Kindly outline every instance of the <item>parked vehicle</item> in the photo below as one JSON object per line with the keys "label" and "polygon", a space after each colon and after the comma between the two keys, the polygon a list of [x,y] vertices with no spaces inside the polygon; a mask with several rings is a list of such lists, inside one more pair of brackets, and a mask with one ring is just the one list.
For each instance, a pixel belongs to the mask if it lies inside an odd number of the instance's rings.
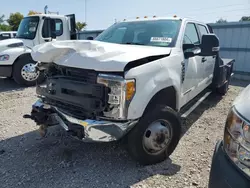
{"label": "parked vehicle", "polygon": [[216,145],[212,161],[211,172],[210,170],[209,188],[250,188],[250,104],[250,85],[241,92],[241,93],[235,100],[230,110],[226,121],[224,133],[224,137],[223,141],[218,141]]}
{"label": "parked vehicle", "polygon": [[52,37],[57,40],[65,40],[76,39],[75,26],[75,16],[71,15],[63,16],[65,15],[42,14],[37,14],[39,15],[34,15],[23,18],[19,26],[16,36],[16,38],[8,39],[0,41],[0,76],[5,77],[13,77],[18,84],[30,86],[35,85],[36,81],[41,82],[44,80],[44,75],[36,70],[35,66],[36,62],[32,58],[30,54],[31,48],[36,45],[51,41]]}
{"label": "parked vehicle", "polygon": [[16,33],[18,32],[15,31],[0,31],[0,41],[3,40],[7,39],[14,38],[16,37]]}
{"label": "parked vehicle", "polygon": [[[213,91],[222,94],[226,94],[233,67],[234,60],[222,60],[219,56],[219,40],[208,25],[198,21],[184,18],[170,17],[172,18],[156,18],[124,21],[114,24],[93,40],[73,41],[57,41],[35,46],[31,55],[34,60],[40,62],[37,66],[39,70],[45,71],[47,78],[46,84],[37,86],[37,93],[40,99],[34,104],[31,114],[23,117],[33,119],[39,126],[43,136],[46,132],[48,127],[59,124],[68,132],[79,139],[85,141],[109,142],[123,139],[127,140],[128,149],[133,158],[143,164],[154,164],[164,160],[175,150],[181,135],[181,124],[179,112],[186,108],[186,112],[181,115],[185,118],[203,100]],[[205,93],[191,108],[187,107],[197,95]]]}

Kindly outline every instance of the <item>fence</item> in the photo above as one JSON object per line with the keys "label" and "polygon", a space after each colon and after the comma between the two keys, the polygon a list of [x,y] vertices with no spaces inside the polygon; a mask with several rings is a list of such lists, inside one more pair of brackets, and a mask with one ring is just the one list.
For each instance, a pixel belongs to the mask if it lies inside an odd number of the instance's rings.
{"label": "fence", "polygon": [[228,22],[230,23],[210,24],[212,27],[217,36],[219,37],[220,41],[220,54],[222,58],[230,58],[235,59],[234,71],[237,75],[239,77],[242,79],[249,79],[250,77],[250,22]]}
{"label": "fence", "polygon": [[[234,68],[234,71],[238,76],[239,74],[241,79],[250,79],[250,22],[230,22],[226,23],[208,24],[212,26],[212,27],[217,36],[219,37],[220,41],[221,50],[220,54],[222,58],[229,58],[234,59],[236,60]],[[84,31],[79,33],[78,35],[79,39],[85,39],[90,36],[94,37],[94,38],[100,34],[103,30],[95,30],[93,31]]]}

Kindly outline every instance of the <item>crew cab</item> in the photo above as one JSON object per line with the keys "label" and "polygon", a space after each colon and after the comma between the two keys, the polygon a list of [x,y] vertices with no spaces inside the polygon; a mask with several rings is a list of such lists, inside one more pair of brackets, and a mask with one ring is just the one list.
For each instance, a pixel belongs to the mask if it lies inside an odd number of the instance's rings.
{"label": "crew cab", "polygon": [[[38,85],[36,90],[39,100],[33,104],[31,115],[27,115],[23,117],[33,119],[40,127],[41,134],[45,135],[48,127],[59,124],[70,134],[84,141],[108,142],[123,139],[127,141],[129,152],[134,159],[145,165],[158,163],[166,159],[175,149],[179,141],[181,134],[180,110],[185,108],[199,94],[209,88],[208,95],[212,90],[221,94],[226,94],[233,67],[234,60],[222,60],[219,56],[219,41],[215,34],[211,33],[212,29],[204,23],[191,19],[174,17],[166,18],[157,18],[153,18],[129,20],[115,23],[93,40],[71,41],[57,41],[35,46],[31,54],[33,59],[39,62],[37,68],[46,73],[46,84]],[[193,107],[187,110],[183,115],[184,118],[192,111]]]}
{"label": "crew cab", "polygon": [[[36,14],[38,15],[33,15],[23,18],[18,28],[15,38],[6,39],[0,41],[0,77],[9,77],[14,79],[17,84],[28,86],[34,86],[36,82],[40,82],[44,81],[44,75],[35,68],[36,63],[32,58],[30,54],[32,48],[36,45],[52,41],[53,40],[67,40],[76,39],[75,24],[75,14],[63,16],[65,15],[45,14]],[[1,38],[1,32],[0,34],[0,40]]]}
{"label": "crew cab", "polygon": [[217,142],[216,145],[213,156],[210,174],[209,183],[209,188],[250,188],[250,85],[244,89],[234,101],[229,111],[228,116],[225,123],[224,135],[224,139]]}

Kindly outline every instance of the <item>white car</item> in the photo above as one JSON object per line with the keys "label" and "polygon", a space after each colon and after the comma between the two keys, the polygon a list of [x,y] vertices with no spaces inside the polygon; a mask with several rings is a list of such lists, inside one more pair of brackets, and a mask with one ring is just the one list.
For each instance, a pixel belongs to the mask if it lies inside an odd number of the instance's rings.
{"label": "white car", "polygon": [[[200,101],[206,97],[213,90],[224,95],[227,91],[234,60],[222,60],[219,56],[219,39],[211,32],[211,28],[203,23],[192,19],[170,18],[154,18],[130,20],[114,24],[93,40],[73,41],[57,41],[35,46],[31,54],[33,59],[39,62],[38,69],[44,70],[47,76],[47,81],[45,85],[37,86],[37,93],[40,98],[33,106],[32,116],[26,116],[35,120],[43,131],[49,126],[59,124],[67,131],[81,140],[88,141],[107,142],[127,138],[129,152],[136,160],[143,164],[152,164],[163,161],[173,152],[179,141],[181,133],[181,126],[179,114],[180,110],[185,108],[189,102],[204,91],[209,89]],[[186,116],[197,106],[197,102],[193,107],[187,110],[182,116]]]}
{"label": "white car", "polygon": [[11,38],[15,38],[17,33],[16,31],[0,31],[0,40],[10,39]]}
{"label": "white car", "polygon": [[230,110],[226,121],[224,135],[224,139],[217,142],[214,153],[211,167],[209,183],[209,188],[217,188],[221,187],[230,188],[246,188],[250,187],[250,85],[241,92],[241,93],[235,100]]}

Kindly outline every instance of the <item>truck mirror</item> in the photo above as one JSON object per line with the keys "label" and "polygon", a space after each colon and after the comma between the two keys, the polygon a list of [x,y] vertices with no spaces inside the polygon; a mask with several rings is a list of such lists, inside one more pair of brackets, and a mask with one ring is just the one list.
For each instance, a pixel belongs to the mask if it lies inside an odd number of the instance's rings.
{"label": "truck mirror", "polygon": [[87,37],[87,40],[93,40],[95,39],[91,36]]}
{"label": "truck mirror", "polygon": [[201,50],[201,55],[204,56],[212,56],[217,54],[219,50],[219,41],[218,37],[214,34],[207,34],[202,36],[202,41],[200,46]]}
{"label": "truck mirror", "polygon": [[51,38],[54,39],[56,38],[56,27],[55,29],[56,24],[54,19],[50,19],[50,25],[49,23],[50,27],[50,30]]}

